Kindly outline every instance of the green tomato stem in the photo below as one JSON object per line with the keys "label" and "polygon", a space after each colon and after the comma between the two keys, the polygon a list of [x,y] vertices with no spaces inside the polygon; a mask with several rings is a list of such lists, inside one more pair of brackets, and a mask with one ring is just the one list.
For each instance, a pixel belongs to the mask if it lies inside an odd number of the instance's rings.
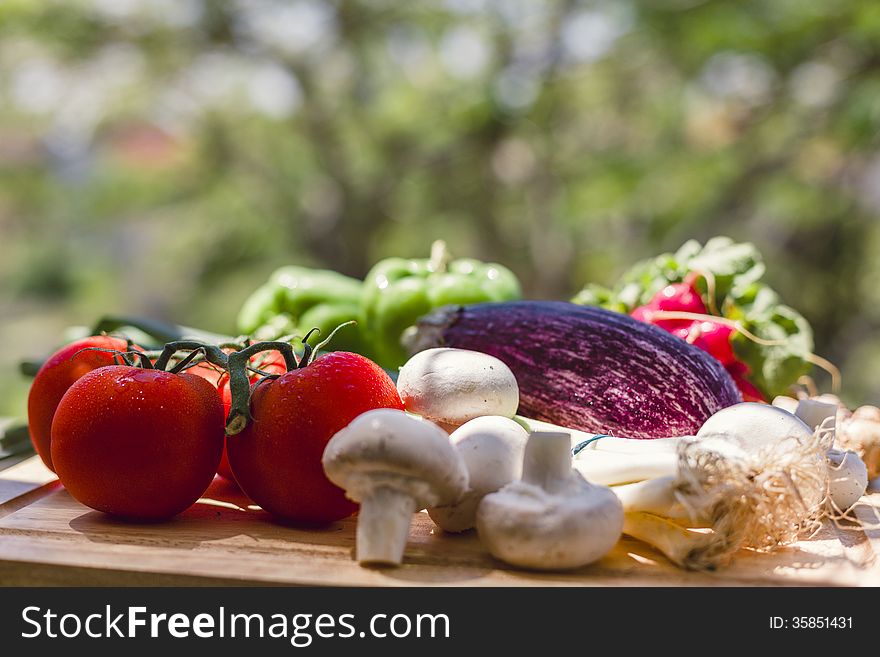
{"label": "green tomato stem", "polygon": [[226,435],[231,436],[240,433],[252,418],[250,411],[250,402],[251,388],[248,373],[250,359],[258,353],[265,351],[276,350],[280,352],[284,358],[286,367],[288,371],[296,369],[300,364],[290,343],[278,341],[267,341],[255,343],[228,355],[223,354],[226,361],[225,368],[229,371],[230,381],[231,405],[226,425]]}
{"label": "green tomato stem", "polygon": [[[310,364],[319,352],[331,342],[339,330],[347,326],[358,324],[354,319],[341,324],[334,328],[328,336],[328,337],[315,346],[313,352],[308,360]],[[311,330],[304,340],[304,345],[311,332]]]}
{"label": "green tomato stem", "polygon": [[166,370],[170,361],[177,351],[193,351],[197,353],[203,353],[205,360],[220,367],[227,368],[227,356],[217,344],[210,344],[195,340],[181,340],[167,343],[160,353],[154,364],[155,369],[162,370]]}
{"label": "green tomato stem", "polygon": [[314,327],[309,330],[303,338],[301,342],[303,346],[303,354],[297,367],[303,368],[308,366],[312,361],[314,354],[314,349],[308,342],[312,334],[316,332],[320,334],[320,330],[318,327]]}

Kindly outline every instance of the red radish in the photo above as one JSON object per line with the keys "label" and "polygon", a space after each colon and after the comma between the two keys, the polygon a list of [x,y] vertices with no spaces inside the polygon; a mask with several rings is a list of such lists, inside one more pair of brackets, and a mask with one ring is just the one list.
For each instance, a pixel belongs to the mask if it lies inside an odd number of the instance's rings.
{"label": "red radish", "polygon": [[767,399],[763,395],[755,386],[744,378],[734,377],[734,381],[742,394],[744,401],[754,402],[767,403]]}
{"label": "red radish", "polygon": [[[689,283],[675,283],[665,287],[655,294],[648,306],[652,310],[672,312],[685,312],[701,314],[707,314],[707,309],[700,296]],[[689,320],[660,319],[650,322],[669,331],[689,323]]]}
{"label": "red radish", "polygon": [[693,287],[685,283],[678,283],[668,285],[659,291],[652,299],[649,305],[654,309],[668,311],[678,311],[705,314],[707,309],[700,296]]}
{"label": "red radish", "polygon": [[652,315],[654,310],[648,305],[644,305],[635,308],[630,312],[630,316],[639,321],[650,324],[653,323]]}
{"label": "red radish", "polygon": [[698,328],[700,322],[696,321],[691,321],[686,324],[677,327],[671,330],[665,329],[669,332],[691,344],[695,344],[696,337],[699,335]]}
{"label": "red radish", "polygon": [[734,329],[729,326],[715,322],[709,321],[697,322],[699,329],[699,335],[693,343],[697,346],[703,349],[713,356],[726,366],[732,364],[737,360],[732,347],[731,340]]}
{"label": "red radish", "polygon": [[656,312],[684,312],[704,315],[708,313],[702,299],[692,284],[692,277],[688,276],[683,283],[671,284],[658,291],[647,305],[636,307],[630,314],[634,319],[657,326],[710,354],[727,368],[744,397],[748,401],[766,401],[758,389],[747,380],[748,370],[747,366],[737,360],[731,342],[734,329],[726,324],[709,320],[669,319],[656,319]]}
{"label": "red radish", "polygon": [[710,354],[725,366],[737,361],[730,341],[734,330],[729,326],[708,320],[702,321],[696,320],[685,325],[677,327],[669,332]]}

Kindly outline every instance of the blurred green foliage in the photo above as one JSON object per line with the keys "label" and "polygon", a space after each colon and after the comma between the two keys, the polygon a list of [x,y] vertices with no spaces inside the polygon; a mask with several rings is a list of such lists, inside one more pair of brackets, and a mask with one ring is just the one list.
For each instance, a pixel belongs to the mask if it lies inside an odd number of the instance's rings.
{"label": "blurred green foliage", "polygon": [[846,397],[853,403],[879,400],[880,327],[880,4],[867,0],[740,0],[628,0],[532,2],[528,0],[367,1],[291,0],[8,0],[0,5],[0,340],[0,413],[22,414],[26,385],[13,372],[15,360],[50,349],[68,323],[88,324],[105,311],[139,313],[230,333],[241,301],[280,264],[318,265],[361,277],[375,260],[389,255],[426,256],[432,238],[443,237],[455,253],[505,263],[519,275],[529,296],[568,298],[588,281],[609,284],[635,260],[718,234],[755,242],[768,264],[767,281],[814,325],[819,353],[843,366]]}

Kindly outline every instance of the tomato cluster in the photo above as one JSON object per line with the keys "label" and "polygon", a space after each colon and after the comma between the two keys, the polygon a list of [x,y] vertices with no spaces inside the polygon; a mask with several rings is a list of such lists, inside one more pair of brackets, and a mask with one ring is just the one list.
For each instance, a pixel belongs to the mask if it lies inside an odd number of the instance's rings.
{"label": "tomato cluster", "polygon": [[[271,514],[295,522],[328,523],[351,515],[358,508],[322,473],[321,458],[325,445],[335,433],[365,411],[377,408],[404,409],[394,383],[378,365],[358,354],[333,351],[312,361],[308,353],[288,372],[289,360],[278,351],[260,351],[247,361],[248,369],[235,374],[218,349],[220,362],[202,361],[188,367],[180,360],[168,371],[162,357],[153,361],[147,355],[121,362],[122,354],[136,348],[117,338],[95,336],[70,344],[54,354],[37,373],[28,400],[30,434],[38,452],[76,500],[99,511],[130,519],[152,521],[167,519],[190,507],[204,494],[216,473],[239,484],[244,492]],[[248,422],[240,432],[226,438],[225,420],[232,417],[235,376],[242,376]]]}
{"label": "tomato cluster", "polygon": [[[712,319],[699,293],[694,287],[692,279],[687,279],[683,282],[668,285],[656,293],[649,303],[635,308],[630,314],[634,318],[657,326],[681,338],[708,353],[722,363],[735,382],[745,401],[766,401],[763,395],[748,379],[749,369],[747,365],[736,357],[731,341],[735,330],[726,323]],[[672,318],[667,314],[686,313],[706,316],[698,319],[688,318]]]}

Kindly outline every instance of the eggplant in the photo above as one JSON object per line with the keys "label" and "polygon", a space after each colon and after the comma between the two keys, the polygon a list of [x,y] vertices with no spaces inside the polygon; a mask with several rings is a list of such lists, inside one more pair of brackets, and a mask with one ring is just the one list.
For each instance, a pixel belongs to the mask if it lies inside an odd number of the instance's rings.
{"label": "eggplant", "polygon": [[444,307],[422,318],[405,339],[412,353],[435,347],[452,347],[484,352],[502,360],[513,372],[520,388],[520,415],[583,431],[642,439],[695,435],[705,421],[716,412],[743,400],[731,376],[715,358],[660,328],[635,320],[627,315],[599,308],[554,301],[520,301]]}

